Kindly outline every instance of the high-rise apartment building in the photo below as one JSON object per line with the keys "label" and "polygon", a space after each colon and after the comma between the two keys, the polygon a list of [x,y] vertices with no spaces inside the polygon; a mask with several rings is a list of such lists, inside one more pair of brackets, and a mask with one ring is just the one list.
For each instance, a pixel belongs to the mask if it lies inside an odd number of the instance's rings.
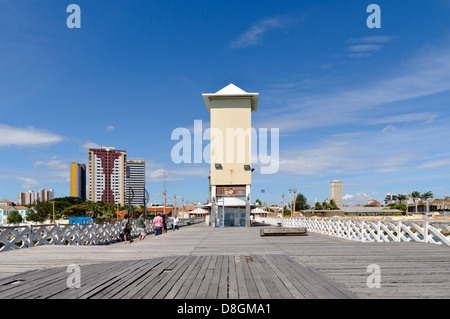
{"label": "high-rise apartment building", "polygon": [[27,190],[29,191],[18,193],[18,205],[28,205],[33,204],[36,202],[37,198],[37,193],[36,193],[31,190]]}
{"label": "high-rise apartment building", "polygon": [[342,181],[335,180],[331,182],[330,183],[330,200],[333,199],[338,207],[343,205],[343,185]]}
{"label": "high-rise apartment building", "polygon": [[86,198],[86,165],[77,163],[73,161],[70,166],[70,197],[81,197],[85,202]]}
{"label": "high-rise apartment building", "polygon": [[54,190],[52,189],[47,190],[43,189],[42,189],[37,192],[32,191],[34,190],[29,190],[25,192],[18,193],[18,205],[28,205],[36,203],[37,201],[41,202],[45,202],[52,201],[54,198]]}
{"label": "high-rise apartment building", "polygon": [[88,175],[88,197],[89,201],[96,202],[114,203],[124,205],[125,203],[125,189],[126,151],[122,150],[117,150],[113,147],[103,147],[99,148],[90,148],[88,154],[89,154]]}
{"label": "high-rise apartment building", "polygon": [[126,186],[125,190],[126,196],[126,204],[128,204],[131,198],[131,204],[138,206],[144,205],[145,193],[145,160],[133,159],[127,159],[126,162]]}
{"label": "high-rise apartment building", "polygon": [[52,201],[54,198],[54,191],[53,189],[45,190],[47,189],[42,189],[37,192],[37,200],[41,202],[45,202]]}

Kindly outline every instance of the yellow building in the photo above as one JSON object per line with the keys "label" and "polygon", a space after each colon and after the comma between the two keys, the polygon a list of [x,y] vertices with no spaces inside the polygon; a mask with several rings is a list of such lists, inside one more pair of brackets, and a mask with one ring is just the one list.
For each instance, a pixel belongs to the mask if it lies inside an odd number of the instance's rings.
{"label": "yellow building", "polygon": [[211,223],[213,227],[241,226],[250,226],[250,200],[251,178],[252,169],[251,164],[252,157],[251,150],[252,131],[251,122],[251,113],[257,110],[259,93],[248,93],[231,84],[217,92],[202,95],[207,108],[210,113],[211,146],[210,179]]}
{"label": "yellow building", "polygon": [[70,197],[81,197],[85,202],[86,198],[86,165],[74,162],[72,162],[70,166]]}

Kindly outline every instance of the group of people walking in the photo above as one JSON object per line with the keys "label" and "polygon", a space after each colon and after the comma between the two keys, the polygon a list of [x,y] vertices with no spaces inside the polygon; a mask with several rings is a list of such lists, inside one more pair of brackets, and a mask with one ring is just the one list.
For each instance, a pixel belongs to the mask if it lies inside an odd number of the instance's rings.
{"label": "group of people walking", "polygon": [[[139,236],[139,241],[144,240],[147,234],[147,229],[152,231],[152,227],[155,235],[156,236],[161,235],[167,231],[167,225],[165,217],[162,216],[161,213],[157,213],[157,216],[153,219],[153,223],[149,225],[145,219],[142,212],[136,222],[137,227]],[[127,213],[121,223],[124,241],[126,245],[128,239],[132,243],[133,241],[131,237],[132,223],[132,218]],[[179,220],[177,216],[173,220],[173,231],[179,230]]]}

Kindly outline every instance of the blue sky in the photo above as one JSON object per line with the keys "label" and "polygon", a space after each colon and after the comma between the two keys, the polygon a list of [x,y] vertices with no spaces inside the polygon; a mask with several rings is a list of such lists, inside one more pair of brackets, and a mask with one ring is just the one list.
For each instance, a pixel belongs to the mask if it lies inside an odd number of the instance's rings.
{"label": "blue sky", "polygon": [[[448,147],[450,104],[450,0],[377,1],[172,1],[126,0],[20,1],[0,0],[0,198],[16,200],[19,191],[54,188],[57,197],[69,194],[69,165],[71,161],[87,163],[87,148],[94,145],[113,146],[127,151],[129,158],[144,158],[147,162],[147,184],[152,202],[161,200],[164,172],[170,200],[176,194],[191,201],[206,201],[208,193],[208,164],[174,164],[171,158],[172,131],[179,127],[192,128],[196,119],[208,124],[210,118],[200,94],[217,92],[231,82],[246,91],[260,93],[258,111],[253,114],[253,127],[280,128],[279,173],[271,175],[261,175],[257,166],[252,179],[252,200],[259,198],[261,189],[265,189],[264,201],[281,203],[281,194],[295,187],[312,202],[329,198],[329,181],[336,179],[343,180],[346,204],[365,203],[369,199],[383,200],[387,192],[402,193],[433,191],[437,198],[450,194],[450,151]],[[70,29],[66,27],[67,5],[77,3],[81,9],[81,29]],[[381,29],[368,29],[366,7],[373,2],[381,7]]]}

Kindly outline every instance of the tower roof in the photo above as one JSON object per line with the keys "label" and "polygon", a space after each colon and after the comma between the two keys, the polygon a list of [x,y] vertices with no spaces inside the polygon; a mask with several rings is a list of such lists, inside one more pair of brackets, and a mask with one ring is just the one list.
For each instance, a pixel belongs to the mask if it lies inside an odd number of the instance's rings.
{"label": "tower roof", "polygon": [[251,99],[251,111],[256,111],[258,102],[259,93],[249,93],[243,90],[235,85],[231,83],[222,89],[215,93],[208,93],[202,94],[204,101],[209,112],[211,107],[210,101],[214,99]]}

